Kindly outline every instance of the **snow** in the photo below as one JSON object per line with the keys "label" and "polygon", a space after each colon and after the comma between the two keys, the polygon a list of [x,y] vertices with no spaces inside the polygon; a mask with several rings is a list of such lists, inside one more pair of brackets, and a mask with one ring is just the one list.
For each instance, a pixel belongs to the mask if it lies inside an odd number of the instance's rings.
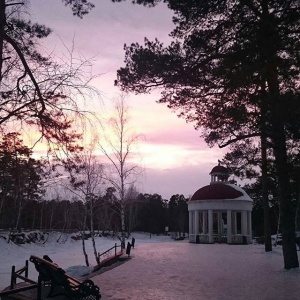
{"label": "snow", "polygon": [[[207,244],[190,244],[187,240],[175,241],[166,236],[158,236],[140,233],[135,233],[131,236],[136,238],[135,247],[131,252],[131,258],[124,263],[101,274],[90,274],[91,278],[100,288],[103,300],[130,299],[134,300],[141,299],[150,300],[188,299],[192,300],[199,299],[227,300],[232,299],[269,299],[299,299],[300,291],[300,269],[287,270],[283,269],[282,247],[278,246],[271,252],[265,253],[263,245],[255,244],[247,245]],[[65,269],[78,271],[84,264],[80,241],[67,240],[65,244],[56,244],[54,237],[43,245],[26,244],[21,246],[9,245],[0,239],[1,252],[0,257],[0,289],[8,285],[11,265],[15,263],[17,267],[22,266],[32,253],[39,256],[46,254]],[[118,240],[103,238],[98,238],[97,243],[102,252],[115,244]],[[91,245],[88,245],[89,257],[94,265]],[[30,262],[31,271],[34,268]]]}
{"label": "snow", "polygon": [[250,197],[241,187],[234,184],[226,184],[228,185],[235,189],[236,190],[244,194],[242,195],[244,196],[241,196],[234,199],[236,200],[245,200],[253,202],[253,201]]}
{"label": "snow", "polygon": [[[11,267],[15,265],[17,270],[25,265],[25,261],[29,259],[31,255],[35,255],[41,257],[44,255],[48,255],[51,259],[73,276],[76,277],[90,273],[92,269],[85,266],[85,262],[82,250],[82,244],[80,239],[76,241],[70,238],[70,235],[65,235],[61,236],[61,233],[52,232],[49,236],[46,243],[34,243],[18,245],[11,243],[8,244],[6,240],[0,238],[0,290],[8,286],[10,282]],[[119,239],[107,238],[96,238],[96,243],[97,251],[101,253],[107,250],[115,245],[115,243],[120,244]],[[93,252],[91,239],[86,242],[86,248],[89,258],[90,264],[94,266],[96,263]],[[37,273],[33,264],[29,262],[29,278],[36,280],[37,278]],[[56,242],[59,237],[64,241],[65,239],[65,243],[58,243]]]}

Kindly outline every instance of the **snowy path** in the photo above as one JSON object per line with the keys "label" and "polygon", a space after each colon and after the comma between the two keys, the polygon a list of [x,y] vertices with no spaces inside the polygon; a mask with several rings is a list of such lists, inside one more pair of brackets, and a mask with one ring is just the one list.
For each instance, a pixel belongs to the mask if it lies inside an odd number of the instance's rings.
{"label": "snowy path", "polygon": [[100,288],[103,300],[123,300],[127,299],[136,300],[167,300],[176,299],[199,300],[203,299],[216,300],[238,299],[273,300],[291,300],[300,298],[300,270],[298,269],[288,271],[283,269],[283,261],[281,249],[276,247],[272,253],[265,253],[263,245],[230,245],[220,244],[208,245],[190,244],[186,241],[176,242],[170,241],[162,243],[149,243],[137,244],[132,253],[132,259],[118,267],[91,278]]}
{"label": "snowy path", "polygon": [[[134,233],[133,235],[136,239],[136,247],[132,251],[132,259],[117,267],[91,278],[100,288],[103,300],[171,300],[175,299],[194,300],[287,300],[300,299],[300,269],[288,270],[283,270],[283,260],[281,247],[274,248],[273,252],[265,253],[263,245],[235,245],[217,244],[209,245],[191,244],[186,241],[174,241],[165,236],[154,236],[150,239],[148,234]],[[20,246],[9,244],[0,239],[0,290],[9,285],[11,265],[15,263],[18,267],[23,266],[25,260],[32,254],[40,256],[47,254],[64,269],[74,266],[82,266],[84,263],[80,241],[74,241],[70,239],[64,244],[57,244],[55,234],[45,245],[28,244]],[[103,252],[115,244],[117,240],[98,238],[97,243],[98,250]],[[92,247],[89,240],[87,247],[92,264],[93,262]],[[30,278],[36,279],[37,275],[30,263]]]}

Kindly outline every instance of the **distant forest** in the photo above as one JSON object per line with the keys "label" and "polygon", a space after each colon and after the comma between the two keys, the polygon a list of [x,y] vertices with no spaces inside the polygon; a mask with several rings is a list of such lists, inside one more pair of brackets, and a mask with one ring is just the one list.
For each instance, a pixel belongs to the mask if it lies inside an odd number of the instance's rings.
{"label": "distant forest", "polygon": [[[32,151],[24,145],[18,133],[8,133],[0,143],[0,228],[13,230],[28,229],[57,230],[66,231],[75,230],[82,231],[91,229],[104,232],[121,232],[121,214],[122,210],[116,187],[106,187],[97,176],[103,176],[103,165],[100,169],[97,164],[87,165],[77,160],[72,167],[69,158],[67,164],[57,162],[51,165],[47,161],[37,160],[32,157]],[[133,185],[129,185],[125,192],[123,204],[125,217],[126,230],[127,234],[134,230],[156,233],[164,232],[167,225],[170,231],[188,232],[188,220],[187,199],[182,195],[173,195],[169,201],[165,200],[158,194],[140,194]],[[46,190],[54,186],[61,186],[56,192],[55,199],[46,199]],[[91,190],[92,184],[97,185],[97,189]],[[92,169],[96,173],[91,176],[91,172],[86,172]],[[64,173],[56,171],[64,168]],[[60,195],[59,191],[63,192],[65,190],[64,196]]]}
{"label": "distant forest", "polygon": [[[187,199],[182,195],[176,195],[172,196],[170,201],[163,200],[161,196],[157,194],[139,194],[136,199],[128,199],[125,210],[126,230],[127,234],[133,231],[142,231],[157,234],[165,232],[166,225],[170,231],[182,232],[188,232],[188,220]],[[89,202],[85,203],[79,200],[70,200],[57,199],[53,200],[29,200],[24,202],[19,222],[19,227],[14,230],[31,230],[35,229],[48,230],[56,230],[65,232],[74,231],[90,230],[90,226],[86,225],[83,229],[84,213],[91,205]],[[86,223],[89,224],[93,217],[94,229],[102,234],[111,233],[117,233],[120,231],[121,221],[118,212],[119,201],[108,190],[107,194],[94,200],[93,205],[93,215],[88,215]],[[1,229],[11,229],[16,218],[18,208],[10,203],[6,203],[2,210],[1,221]]]}

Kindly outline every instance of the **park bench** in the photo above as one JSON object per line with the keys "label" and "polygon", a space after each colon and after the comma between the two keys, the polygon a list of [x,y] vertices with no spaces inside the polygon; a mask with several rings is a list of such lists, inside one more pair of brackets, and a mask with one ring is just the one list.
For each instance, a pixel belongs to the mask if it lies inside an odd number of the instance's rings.
{"label": "park bench", "polygon": [[52,262],[48,256],[44,256],[44,258],[41,258],[31,255],[30,260],[34,265],[39,274],[38,279],[37,299],[40,300],[42,299],[42,287],[50,287],[49,293],[47,297],[53,297],[63,295],[67,298],[70,299],[97,300],[101,298],[99,287],[94,284],[92,280],[87,280],[81,281],[66,274],[64,270],[57,265],[58,264]]}

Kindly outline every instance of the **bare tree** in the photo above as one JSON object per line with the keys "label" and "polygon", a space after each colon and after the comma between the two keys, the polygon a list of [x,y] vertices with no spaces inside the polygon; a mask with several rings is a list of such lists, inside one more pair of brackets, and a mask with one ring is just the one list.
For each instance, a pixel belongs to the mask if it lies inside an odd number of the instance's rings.
{"label": "bare tree", "polygon": [[135,183],[139,174],[141,173],[141,169],[134,159],[134,147],[139,139],[139,135],[135,134],[129,125],[129,108],[126,103],[124,94],[120,96],[120,97],[114,100],[114,115],[108,120],[108,125],[105,130],[104,140],[99,142],[99,146],[101,150],[110,163],[110,172],[105,172],[104,177],[107,182],[113,186],[116,190],[118,200],[118,204],[117,208],[121,223],[121,236],[119,236],[122,246],[125,247],[125,234],[126,230],[125,217],[125,204],[126,188]]}
{"label": "bare tree", "polygon": [[126,191],[125,198],[125,218],[126,216],[127,228],[129,234],[137,223],[137,215],[139,207],[138,206],[139,203],[138,200],[139,193],[135,186],[132,183]]}
{"label": "bare tree", "polygon": [[[67,187],[74,195],[83,202],[84,209],[83,218],[83,229],[81,233],[83,244],[84,247],[85,231],[86,227],[88,227],[90,231],[93,246],[94,254],[97,264],[101,264],[99,259],[95,241],[95,227],[94,223],[95,217],[95,210],[98,203],[97,199],[101,194],[103,187],[103,165],[99,163],[97,158],[91,150],[86,150],[72,158],[70,157],[65,160],[65,167],[70,176],[70,183]],[[88,265],[88,261],[86,257],[87,266]]]}
{"label": "bare tree", "polygon": [[[0,129],[4,129],[10,124],[22,131],[29,127],[40,133],[40,137],[35,140],[46,139],[50,145],[65,145],[64,149],[72,150],[74,143],[81,136],[72,127],[73,122],[80,119],[84,121],[87,114],[86,108],[82,105],[87,97],[99,95],[98,91],[89,83],[94,77],[91,73],[91,61],[79,55],[74,56],[74,49],[68,50],[67,56],[58,58],[53,53],[49,54],[40,51],[39,40],[45,38],[51,33],[51,29],[43,25],[31,22],[26,6],[26,1],[20,1],[0,0]],[[93,6],[90,2],[79,0],[74,2],[64,0],[65,4],[72,7],[73,13],[80,17],[87,13]]]}

